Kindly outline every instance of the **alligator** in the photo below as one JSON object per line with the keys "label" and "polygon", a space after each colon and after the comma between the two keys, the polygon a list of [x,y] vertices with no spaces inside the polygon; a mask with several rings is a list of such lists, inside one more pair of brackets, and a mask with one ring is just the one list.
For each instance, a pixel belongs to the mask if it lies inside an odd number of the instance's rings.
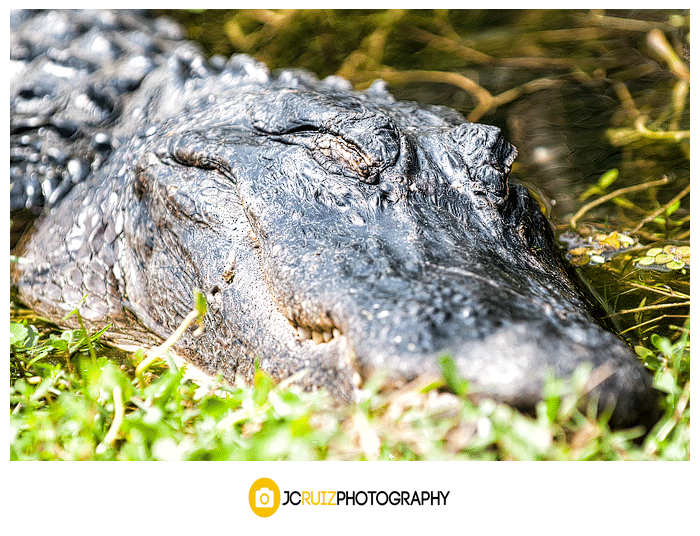
{"label": "alligator", "polygon": [[21,302],[53,321],[75,327],[77,318],[66,314],[77,308],[88,329],[110,327],[106,335],[117,344],[156,345],[170,335],[193,308],[193,289],[200,289],[208,303],[202,329],[189,328],[174,347],[178,354],[208,374],[251,381],[258,366],[277,381],[294,376],[303,389],[325,388],[341,400],[353,401],[360,383],[379,371],[390,385],[439,374],[442,356],[449,356],[475,398],[490,398],[527,410],[540,402],[547,377],[568,378],[583,364],[599,374],[590,396],[612,412],[612,425],[638,424],[658,404],[650,377],[627,344],[611,331],[600,304],[561,255],[548,220],[527,188],[508,180],[517,152],[496,127],[469,122],[451,108],[395,100],[382,80],[359,92],[346,80],[333,76],[320,80],[309,72],[291,69],[273,72],[246,55],[208,59],[167,20],[152,21],[131,12],[53,12],[12,16],[11,163],[13,209],[44,211],[15,248],[23,260],[11,269]]}

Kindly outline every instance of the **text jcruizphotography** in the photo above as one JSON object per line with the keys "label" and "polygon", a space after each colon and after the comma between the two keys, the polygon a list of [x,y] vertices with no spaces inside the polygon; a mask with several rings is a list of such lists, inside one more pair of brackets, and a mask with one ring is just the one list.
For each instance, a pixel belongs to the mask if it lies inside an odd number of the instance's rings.
{"label": "text jcruizphotography", "polygon": [[252,484],[248,495],[250,507],[255,514],[261,517],[269,517],[275,513],[280,506],[446,506],[450,491],[371,490],[347,491],[337,491],[321,490],[309,491],[289,490],[281,491],[278,486],[271,478],[259,478]]}
{"label": "text jcruizphotography", "polygon": [[284,501],[281,506],[290,505],[294,506],[305,505],[311,506],[324,505],[356,506],[373,505],[384,506],[388,505],[395,506],[445,506],[450,492],[436,491],[381,491],[371,490],[369,491],[284,491]]}

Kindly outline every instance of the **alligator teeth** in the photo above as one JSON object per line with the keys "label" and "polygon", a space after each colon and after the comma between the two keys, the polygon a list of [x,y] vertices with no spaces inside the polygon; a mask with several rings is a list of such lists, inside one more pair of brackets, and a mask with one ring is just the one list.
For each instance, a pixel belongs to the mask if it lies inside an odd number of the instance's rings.
{"label": "alligator teeth", "polygon": [[311,339],[311,332],[305,328],[298,326],[297,330],[299,337],[302,341],[305,340]]}
{"label": "alligator teeth", "polygon": [[311,340],[316,344],[326,343],[341,335],[340,329],[335,328],[325,331],[315,330],[300,326],[297,326],[296,329],[298,336],[301,341]]}

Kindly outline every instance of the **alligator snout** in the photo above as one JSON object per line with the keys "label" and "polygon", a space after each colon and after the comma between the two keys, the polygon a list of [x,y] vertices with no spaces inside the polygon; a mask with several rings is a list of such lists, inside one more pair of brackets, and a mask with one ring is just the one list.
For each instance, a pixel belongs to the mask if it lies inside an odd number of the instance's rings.
{"label": "alligator snout", "polygon": [[458,153],[462,157],[464,165],[469,171],[473,191],[481,193],[481,189],[485,190],[491,202],[500,206],[504,204],[507,196],[508,184],[508,173],[517,156],[517,150],[509,143],[505,139],[497,127],[464,123],[451,131],[451,137]]}
{"label": "alligator snout", "polygon": [[[375,185],[345,172],[328,173],[329,168],[319,164],[312,141],[296,138],[298,131],[253,153],[227,153],[227,164],[258,242],[262,269],[272,298],[293,327],[303,349],[315,343],[314,351],[337,355],[340,362],[365,376],[381,369],[399,381],[437,372],[439,356],[450,355],[478,394],[497,398],[518,406],[532,407],[539,398],[547,374],[568,377],[584,362],[610,372],[598,391],[604,405],[618,403],[629,411],[648,390],[648,378],[626,344],[596,322],[596,303],[578,287],[574,276],[559,256],[548,223],[527,191],[519,185],[508,186],[508,173],[517,153],[497,128],[469,123],[426,130],[402,126],[402,114],[367,106],[359,111],[352,101],[353,114],[338,122],[315,110],[327,126],[323,134],[353,145],[358,153],[367,154],[356,124],[382,125],[374,139],[373,155],[389,155],[376,166],[380,171]],[[332,111],[351,107],[334,101]],[[386,142],[384,151],[375,147]],[[323,146],[332,153],[333,145]]]}

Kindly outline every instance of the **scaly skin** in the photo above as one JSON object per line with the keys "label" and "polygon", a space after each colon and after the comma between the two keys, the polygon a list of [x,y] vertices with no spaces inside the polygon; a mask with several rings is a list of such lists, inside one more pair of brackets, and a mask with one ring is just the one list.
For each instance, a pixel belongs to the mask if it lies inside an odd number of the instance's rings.
{"label": "scaly skin", "polygon": [[599,307],[560,257],[548,223],[525,188],[507,183],[516,152],[495,127],[469,123],[453,110],[395,101],[380,82],[365,92],[354,92],[343,79],[316,80],[307,73],[289,70],[271,77],[263,65],[236,55],[225,65],[209,66],[191,49],[177,51],[145,77],[138,90],[122,100],[123,111],[110,132],[119,140],[107,158],[46,215],[20,251],[31,263],[17,266],[12,273],[23,302],[57,322],[76,306],[91,327],[113,323],[112,337],[158,341],[174,330],[192,307],[192,288],[202,289],[209,303],[202,336],[187,332],[176,349],[207,373],[252,378],[255,360],[277,380],[306,369],[301,385],[326,387],[340,398],[352,399],[356,379],[381,370],[400,383],[424,374],[438,374],[438,357],[449,354],[476,394],[530,409],[538,402],[547,373],[564,378],[585,362],[610,375],[594,391],[602,407],[615,405],[614,424],[632,424],[654,409],[650,378],[628,346],[601,323]]}

